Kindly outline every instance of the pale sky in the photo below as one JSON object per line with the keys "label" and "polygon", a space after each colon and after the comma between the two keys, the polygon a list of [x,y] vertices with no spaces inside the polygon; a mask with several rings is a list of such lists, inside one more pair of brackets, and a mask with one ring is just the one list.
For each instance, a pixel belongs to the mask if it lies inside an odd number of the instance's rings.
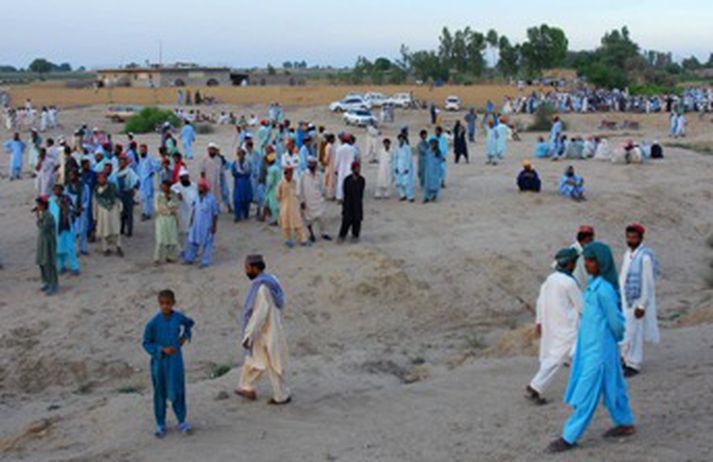
{"label": "pale sky", "polygon": [[0,0],[2,23],[0,30],[0,63],[26,67],[35,56],[92,68],[158,60],[158,42],[163,42],[163,63],[180,61],[237,67],[265,66],[268,62],[278,66],[285,60],[305,60],[310,64],[344,66],[353,64],[357,56],[398,58],[402,42],[414,50],[437,47],[437,38],[444,24],[451,29],[467,27],[485,32],[492,28],[518,42],[524,38],[526,27],[547,23],[564,29],[570,41],[570,49],[590,49],[596,47],[605,31],[628,25],[634,39],[642,48],[673,52],[677,59],[694,54],[704,61],[713,50],[713,0],[602,0],[594,1],[532,0],[443,0],[437,1],[407,0],[203,0],[199,1],[133,0]]}

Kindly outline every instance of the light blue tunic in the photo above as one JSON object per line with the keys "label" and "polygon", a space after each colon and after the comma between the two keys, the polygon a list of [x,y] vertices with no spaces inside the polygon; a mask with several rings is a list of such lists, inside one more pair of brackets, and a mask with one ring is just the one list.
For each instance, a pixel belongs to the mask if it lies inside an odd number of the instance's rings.
{"label": "light blue tunic", "polygon": [[581,315],[574,358],[570,378],[564,399],[574,410],[564,426],[563,437],[569,444],[574,444],[584,432],[594,414],[602,396],[606,407],[615,426],[631,426],[635,421],[630,410],[625,380],[623,375],[618,344],[624,337],[625,320],[620,308],[619,295],[612,285],[601,277],[596,277],[590,281],[584,295],[584,307]]}
{"label": "light blue tunic", "polygon": [[22,161],[23,153],[25,149],[25,143],[20,140],[8,140],[4,145],[5,149],[11,154],[10,164],[9,165],[11,178],[19,178],[21,173],[22,167]]}
{"label": "light blue tunic", "polygon": [[182,129],[180,135],[185,156],[188,160],[193,158],[192,145],[194,142],[196,137],[195,132],[195,128],[189,124],[185,124]]}
{"label": "light blue tunic", "polygon": [[393,173],[395,181],[395,185],[400,198],[414,199],[415,191],[415,176],[412,149],[410,145],[404,143],[403,145],[397,147],[394,153],[393,162]]}

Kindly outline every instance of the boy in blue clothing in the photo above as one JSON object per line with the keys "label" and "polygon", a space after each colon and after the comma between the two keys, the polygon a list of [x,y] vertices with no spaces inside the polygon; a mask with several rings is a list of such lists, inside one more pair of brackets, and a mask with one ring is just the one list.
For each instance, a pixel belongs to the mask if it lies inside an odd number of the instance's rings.
{"label": "boy in blue clothing", "polygon": [[143,338],[143,347],[151,357],[151,374],[154,391],[154,413],[157,424],[156,437],[161,438],[166,435],[166,400],[170,401],[179,424],[177,429],[184,434],[190,433],[191,429],[186,420],[185,382],[183,361],[181,349],[186,342],[191,340],[191,331],[194,321],[178,311],[174,311],[175,296],[172,290],[162,290],[158,296],[160,311],[146,325]]}

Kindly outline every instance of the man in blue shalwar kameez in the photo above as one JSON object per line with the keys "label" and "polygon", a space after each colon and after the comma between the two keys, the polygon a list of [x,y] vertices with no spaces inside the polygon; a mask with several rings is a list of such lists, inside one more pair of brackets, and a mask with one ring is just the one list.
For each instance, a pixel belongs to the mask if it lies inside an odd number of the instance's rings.
{"label": "man in blue shalwar kameez", "polygon": [[202,256],[200,267],[202,268],[210,266],[215,234],[217,230],[217,222],[220,211],[219,205],[214,195],[209,191],[209,187],[205,178],[201,178],[198,184],[198,189],[199,193],[192,205],[192,218],[185,250],[183,255],[184,263],[189,265],[193,263],[200,249],[202,248]]}
{"label": "man in blue shalwar kameez", "polygon": [[565,424],[561,438],[551,443],[548,449],[551,452],[561,452],[573,448],[588,426],[602,398],[615,427],[605,433],[604,437],[614,438],[630,436],[635,432],[634,419],[629,406],[626,383],[623,374],[618,343],[624,338],[625,322],[620,303],[618,277],[610,247],[596,240],[584,248],[582,254],[590,281],[584,295],[584,307],[580,319],[575,354],[568,386],[565,395],[565,402],[573,408],[573,412]]}
{"label": "man in blue shalwar kameez", "polygon": [[19,133],[15,132],[13,136],[13,139],[8,141],[4,144],[5,149],[11,154],[11,157],[9,165],[10,169],[10,180],[20,179],[22,168],[22,159],[25,148],[25,143],[21,141]]}
{"label": "man in blue shalwar kameez", "polygon": [[140,161],[138,170],[139,184],[139,195],[142,206],[142,221],[147,221],[153,216],[154,206],[154,175],[161,171],[161,165],[156,159],[148,155],[148,149],[147,145],[143,144],[139,148]]}
{"label": "man in blue shalwar kameez", "polygon": [[196,138],[196,134],[195,129],[190,122],[191,121],[186,120],[179,135],[182,142],[184,152],[186,159],[193,159],[192,145]]}
{"label": "man in blue shalwar kameez", "polygon": [[154,413],[157,425],[155,436],[161,439],[166,433],[166,400],[170,401],[179,424],[177,429],[186,435],[192,430],[186,421],[187,407],[186,409],[184,367],[181,350],[185,343],[191,340],[191,330],[194,325],[194,321],[178,311],[174,311],[175,295],[171,290],[164,290],[159,293],[160,312],[153,317],[146,326],[143,337],[143,348],[151,357],[150,371],[154,390]]}
{"label": "man in blue shalwar kameez", "polygon": [[440,151],[438,138],[432,137],[429,140],[429,148],[426,154],[423,177],[424,177],[423,193],[424,197],[423,202],[425,203],[438,200],[442,183],[441,170],[441,163],[442,155]]}

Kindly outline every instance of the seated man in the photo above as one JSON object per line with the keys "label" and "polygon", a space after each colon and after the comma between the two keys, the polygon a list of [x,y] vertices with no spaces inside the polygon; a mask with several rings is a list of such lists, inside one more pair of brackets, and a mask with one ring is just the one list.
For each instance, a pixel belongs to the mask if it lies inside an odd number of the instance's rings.
{"label": "seated man", "polygon": [[535,158],[545,158],[549,157],[550,153],[550,144],[545,141],[544,137],[540,136],[536,145],[535,150]]}
{"label": "seated man", "polygon": [[560,180],[559,190],[561,195],[572,198],[576,201],[582,201],[586,200],[585,195],[584,180],[575,174],[574,166],[569,166]]}
{"label": "seated man", "polygon": [[525,160],[523,163],[523,170],[519,174],[517,178],[517,184],[521,192],[525,192],[529,191],[534,192],[540,192],[541,188],[541,181],[536,171],[529,160]]}

